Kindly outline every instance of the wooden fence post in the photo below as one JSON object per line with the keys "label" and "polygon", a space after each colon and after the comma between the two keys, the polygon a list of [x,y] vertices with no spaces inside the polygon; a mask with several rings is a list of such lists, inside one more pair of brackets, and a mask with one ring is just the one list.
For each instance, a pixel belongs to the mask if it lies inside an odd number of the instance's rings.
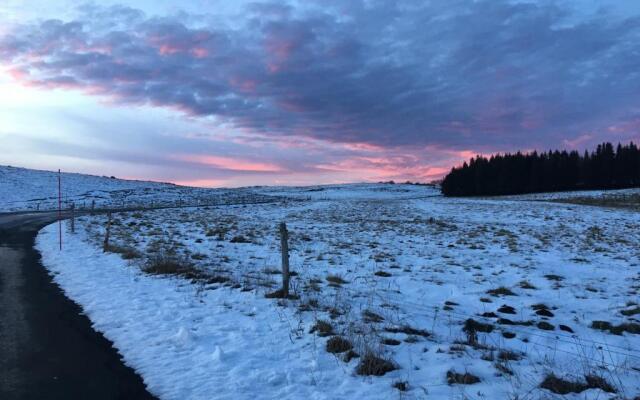
{"label": "wooden fence post", "polygon": [[282,290],[283,298],[288,298],[289,294],[289,282],[290,278],[289,273],[289,261],[288,238],[288,233],[286,223],[283,221],[280,225],[281,247],[282,265],[282,275],[283,285]]}
{"label": "wooden fence post", "polygon": [[71,232],[74,233],[75,233],[75,203],[72,203],[70,207],[71,217]]}
{"label": "wooden fence post", "polygon": [[108,220],[106,229],[104,242],[103,247],[103,251],[105,252],[108,250],[109,246],[110,230],[111,228],[112,216],[110,211],[108,214]]}

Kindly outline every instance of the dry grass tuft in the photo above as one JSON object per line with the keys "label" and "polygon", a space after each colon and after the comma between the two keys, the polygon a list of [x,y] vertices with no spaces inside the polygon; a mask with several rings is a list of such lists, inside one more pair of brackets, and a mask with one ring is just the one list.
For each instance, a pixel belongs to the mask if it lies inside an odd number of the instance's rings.
{"label": "dry grass tuft", "polygon": [[323,337],[334,335],[333,327],[328,321],[322,320],[317,320],[312,328],[311,327],[310,333],[316,333],[317,331],[318,336]]}
{"label": "dry grass tuft", "polygon": [[624,331],[634,334],[640,334],[640,324],[631,322],[629,323],[623,323],[618,325],[614,325],[609,322],[605,321],[593,321],[591,327],[591,328],[601,330],[608,331],[613,334],[618,335],[622,335]]}
{"label": "dry grass tuft", "polygon": [[446,375],[448,385],[457,384],[462,384],[467,385],[479,383],[480,379],[476,376],[466,372],[463,374],[458,373],[452,370],[449,370]]}
{"label": "dry grass tuft", "polygon": [[134,248],[129,246],[121,246],[113,244],[109,244],[108,246],[104,247],[104,251],[109,252],[120,254],[124,260],[128,260],[141,258],[142,255]]}
{"label": "dry grass tuft", "polygon": [[348,283],[348,282],[338,275],[328,275],[326,278],[326,280],[331,284],[329,285],[338,286]]}
{"label": "dry grass tuft", "polygon": [[385,330],[390,333],[403,333],[407,335],[429,337],[430,333],[428,331],[414,328],[408,325],[403,325],[399,327],[386,327]]}
{"label": "dry grass tuft", "polygon": [[408,389],[408,382],[404,381],[395,381],[392,385],[392,386],[402,392],[407,391]]}
{"label": "dry grass tuft", "polygon": [[159,253],[149,258],[143,268],[144,272],[152,274],[179,275],[184,275],[194,271],[194,266],[186,259],[164,253]]}
{"label": "dry grass tuft", "polygon": [[390,360],[385,359],[377,356],[370,352],[364,355],[356,368],[356,372],[358,375],[369,376],[382,376],[389,372],[397,369],[397,366]]}
{"label": "dry grass tuft", "polygon": [[547,375],[539,387],[549,390],[554,393],[564,395],[571,393],[580,393],[589,389],[600,389],[609,393],[616,393],[616,389],[603,378],[595,375],[585,375],[585,382],[577,381],[572,381],[561,378],[559,378],[552,373]]}
{"label": "dry grass tuft", "polygon": [[497,288],[488,290],[487,293],[493,296],[516,296],[516,294],[508,288],[502,286]]}
{"label": "dry grass tuft", "polygon": [[352,350],[353,346],[350,341],[340,336],[335,336],[330,338],[327,342],[326,347],[327,352],[335,354],[342,353]]}
{"label": "dry grass tuft", "polygon": [[495,327],[491,324],[482,323],[472,319],[467,319],[464,324],[463,331],[467,333],[474,332],[478,332],[491,333]]}
{"label": "dry grass tuft", "polygon": [[378,314],[374,312],[369,310],[366,310],[362,312],[362,314],[364,322],[371,323],[379,323],[384,321],[384,318]]}

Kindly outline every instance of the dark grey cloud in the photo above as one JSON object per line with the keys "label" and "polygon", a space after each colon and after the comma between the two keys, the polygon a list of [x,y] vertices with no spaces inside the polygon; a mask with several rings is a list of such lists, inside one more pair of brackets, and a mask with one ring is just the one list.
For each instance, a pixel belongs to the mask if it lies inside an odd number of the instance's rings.
{"label": "dark grey cloud", "polygon": [[595,140],[613,133],[610,127],[639,119],[640,108],[640,18],[636,15],[624,17],[608,13],[605,6],[599,13],[579,15],[559,2],[516,3],[505,1],[436,0],[431,2],[381,1],[321,2],[301,5],[262,1],[248,6],[242,20],[229,24],[204,23],[183,14],[171,17],[147,17],[140,11],[125,7],[83,7],[74,21],[51,20],[24,24],[0,39],[0,57],[30,84],[76,88],[130,103],[172,107],[194,116],[208,118],[259,134],[286,137],[304,136],[336,142],[365,143],[383,146],[441,146],[445,148],[488,150],[554,146],[590,132]]}

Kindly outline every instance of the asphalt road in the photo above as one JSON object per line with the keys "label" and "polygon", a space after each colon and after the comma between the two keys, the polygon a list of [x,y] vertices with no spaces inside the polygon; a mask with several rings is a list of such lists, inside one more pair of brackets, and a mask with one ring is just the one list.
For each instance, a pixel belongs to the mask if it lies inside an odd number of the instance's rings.
{"label": "asphalt road", "polygon": [[121,357],[106,338],[92,329],[90,320],[82,314],[82,309],[66,297],[41,264],[40,254],[33,248],[36,235],[40,228],[56,220],[56,213],[26,213],[22,214],[0,214],[0,399],[152,399],[139,376],[122,362]]}

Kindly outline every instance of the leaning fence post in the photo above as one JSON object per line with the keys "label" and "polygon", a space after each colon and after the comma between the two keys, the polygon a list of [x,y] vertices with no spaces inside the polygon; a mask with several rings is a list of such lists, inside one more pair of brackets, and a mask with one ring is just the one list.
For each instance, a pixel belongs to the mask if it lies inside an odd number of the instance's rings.
{"label": "leaning fence post", "polygon": [[109,241],[110,233],[112,218],[111,212],[108,213],[108,218],[104,241],[103,250],[105,252],[108,250],[109,246]]}
{"label": "leaning fence post", "polygon": [[284,298],[287,298],[289,295],[289,282],[290,278],[289,273],[289,262],[288,239],[288,233],[286,223],[282,222],[280,225],[281,247],[282,263],[282,276],[283,282],[282,293]]}

